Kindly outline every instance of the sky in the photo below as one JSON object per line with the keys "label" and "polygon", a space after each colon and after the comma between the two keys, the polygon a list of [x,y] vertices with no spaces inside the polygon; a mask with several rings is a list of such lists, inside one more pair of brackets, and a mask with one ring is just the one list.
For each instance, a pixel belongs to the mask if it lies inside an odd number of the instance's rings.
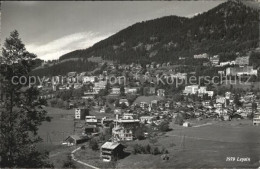
{"label": "sky", "polygon": [[2,43],[9,36],[11,31],[18,30],[20,36],[28,51],[36,54],[40,59],[47,60],[57,59],[62,55],[78,49],[84,49],[91,46],[99,41],[104,39],[135,23],[143,21],[171,15],[190,17],[206,11],[224,2],[225,1],[220,0],[218,1],[109,1],[66,1],[62,2],[54,1],[2,1],[1,17],[1,39]]}

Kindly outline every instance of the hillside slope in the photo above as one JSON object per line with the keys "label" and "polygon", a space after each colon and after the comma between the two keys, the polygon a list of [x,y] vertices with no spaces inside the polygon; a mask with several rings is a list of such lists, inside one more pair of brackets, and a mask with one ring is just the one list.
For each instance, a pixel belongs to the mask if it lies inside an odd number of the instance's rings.
{"label": "hillside slope", "polygon": [[123,30],[104,40],[99,42],[87,49],[73,51],[60,57],[60,60],[76,57],[77,58],[87,58],[93,56],[100,56],[104,59],[114,60],[120,63],[124,63],[148,61],[152,61],[163,62],[167,61],[178,62],[178,56],[190,58],[195,54],[204,53],[206,52],[210,54],[231,53],[247,51],[257,46],[259,30],[258,23],[258,10],[249,7],[238,1],[234,1],[225,2],[214,8],[202,14],[197,15],[192,18],[187,18],[175,16],[169,16],[143,22],[137,23]]}

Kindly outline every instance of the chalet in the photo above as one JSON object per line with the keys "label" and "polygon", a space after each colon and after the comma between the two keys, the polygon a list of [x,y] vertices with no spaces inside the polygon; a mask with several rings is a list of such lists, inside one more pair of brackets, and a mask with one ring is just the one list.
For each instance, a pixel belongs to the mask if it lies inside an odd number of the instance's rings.
{"label": "chalet", "polygon": [[97,133],[98,131],[98,129],[96,125],[89,125],[85,127],[85,134],[88,135],[92,135],[93,133]]}
{"label": "chalet", "polygon": [[120,99],[119,101],[119,105],[122,105],[123,103],[127,106],[129,106],[129,103],[127,99]]}
{"label": "chalet", "polygon": [[87,115],[89,115],[89,110],[87,108],[81,107],[83,108],[76,108],[75,111],[75,119],[82,120],[84,120]]}
{"label": "chalet", "polygon": [[115,139],[117,139],[117,141],[121,141],[126,140],[124,141],[129,141],[133,140],[133,130],[137,125],[138,127],[140,123],[141,122],[132,115],[134,114],[124,114],[122,118],[120,119],[116,119],[115,121],[115,125],[113,129],[112,130],[112,134]]}
{"label": "chalet", "polygon": [[219,108],[220,109],[216,109],[215,111],[219,116],[219,117],[228,115],[228,113],[227,109]]}
{"label": "chalet", "polygon": [[102,107],[99,111],[99,113],[105,113],[106,111],[105,107]]}
{"label": "chalet", "polygon": [[194,59],[207,59],[208,58],[208,54],[206,53],[202,54],[194,55]]}
{"label": "chalet", "polygon": [[210,105],[210,101],[203,101],[202,104],[204,107],[208,108],[212,105]]}
{"label": "chalet", "polygon": [[232,95],[231,96],[231,92],[226,92],[225,94],[225,98],[228,99],[230,99]]}
{"label": "chalet", "polygon": [[87,125],[97,125],[97,120],[96,116],[86,116],[85,119]]}
{"label": "chalet", "polygon": [[105,89],[107,82],[108,81],[101,81],[94,83],[93,92],[96,93],[100,93],[98,92],[102,89]]}
{"label": "chalet", "polygon": [[219,103],[217,103],[212,106],[217,109],[223,108],[223,104]]}
{"label": "chalet", "polygon": [[191,124],[188,122],[184,122],[183,125],[183,127],[191,127]]}
{"label": "chalet", "polygon": [[226,115],[228,114],[222,116],[224,121],[230,121],[231,117],[230,119],[230,115]]}
{"label": "chalet", "polygon": [[81,136],[81,137],[77,135],[72,135],[68,136],[65,140],[65,142],[70,146],[75,145],[86,142],[88,139],[89,138],[85,136]]}
{"label": "chalet", "polygon": [[156,92],[155,87],[148,87],[147,94],[150,95],[154,95]]}
{"label": "chalet", "polygon": [[223,104],[226,102],[226,98],[221,96],[216,96],[216,103],[220,103]]}
{"label": "chalet", "polygon": [[114,114],[122,115],[120,114],[122,114],[122,109],[118,108],[114,109]]}
{"label": "chalet", "polygon": [[235,65],[236,64],[235,61],[229,61],[225,62],[220,62],[220,66],[223,67],[229,65]]}
{"label": "chalet", "polygon": [[109,127],[111,123],[112,124],[114,121],[114,119],[106,118],[108,117],[103,117],[101,120],[101,125],[105,127]]}
{"label": "chalet", "polygon": [[102,161],[109,162],[113,160],[117,160],[119,158],[123,157],[124,153],[123,149],[126,147],[121,144],[116,142],[107,142],[101,146],[101,148],[100,157],[104,160]]}
{"label": "chalet", "polygon": [[166,96],[165,95],[165,90],[163,89],[158,89],[157,92],[157,96],[162,97]]}
{"label": "chalet", "polygon": [[125,88],[125,93],[128,94],[136,94],[137,92],[137,88]]}
{"label": "chalet", "polygon": [[116,87],[114,87],[111,89],[111,93],[109,94],[114,95],[119,95],[120,93],[120,88]]}
{"label": "chalet", "polygon": [[223,71],[218,71],[219,76],[220,75],[224,75],[226,73]]}
{"label": "chalet", "polygon": [[241,57],[237,57],[235,60],[236,65],[242,66],[243,65],[249,65],[249,56],[245,56]]}
{"label": "chalet", "polygon": [[215,55],[212,57],[210,57],[210,61],[212,66],[215,66],[219,64],[220,57],[218,56],[220,55]]}
{"label": "chalet", "polygon": [[196,94],[198,92],[199,88],[199,86],[197,85],[193,85],[189,86],[185,86],[185,88],[183,92],[183,93],[187,95],[190,94]]}
{"label": "chalet", "polygon": [[93,83],[97,81],[97,77],[95,76],[83,76],[82,78],[82,82],[85,83],[89,82]]}
{"label": "chalet", "polygon": [[154,102],[157,101],[163,100],[163,98],[158,96],[140,96],[134,101],[134,105],[140,105],[140,107],[144,108],[148,108],[152,101]]}
{"label": "chalet", "polygon": [[150,124],[152,123],[154,119],[157,119],[153,116],[141,116],[140,118],[140,122],[143,123],[147,124],[145,123]]}
{"label": "chalet", "polygon": [[260,113],[258,112],[259,113],[255,113],[254,116],[253,121],[253,125],[259,125],[260,123]]}
{"label": "chalet", "polygon": [[237,76],[246,75],[257,75],[257,70],[255,70],[254,71],[253,66],[246,66],[242,67],[228,67],[226,70],[226,75],[229,76],[234,76],[239,75]]}
{"label": "chalet", "polygon": [[171,74],[172,79],[173,78],[180,79],[186,79],[187,77],[187,73],[179,73],[179,72],[175,74]]}
{"label": "chalet", "polygon": [[244,102],[243,107],[248,113],[251,113],[253,111],[252,108],[252,103],[245,103]]}

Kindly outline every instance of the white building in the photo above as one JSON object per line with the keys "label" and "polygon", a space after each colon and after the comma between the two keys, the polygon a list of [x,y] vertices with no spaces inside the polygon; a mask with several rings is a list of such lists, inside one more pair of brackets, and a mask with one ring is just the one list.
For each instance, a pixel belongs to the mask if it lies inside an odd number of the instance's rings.
{"label": "white building", "polygon": [[155,121],[155,117],[153,116],[141,116],[140,118],[140,122],[143,123],[151,124],[153,121],[154,119]]}
{"label": "white building", "polygon": [[140,122],[140,120],[136,119],[134,115],[132,114],[124,114],[122,118],[120,119],[116,119],[115,122],[115,126],[112,130],[112,135],[116,140],[117,141],[122,141],[124,140],[129,141],[133,140],[133,128],[139,126]]}
{"label": "white building", "polygon": [[97,120],[96,116],[87,116],[86,115],[85,120],[88,125],[97,125]]}
{"label": "white building", "polygon": [[220,62],[220,65],[221,67],[229,65],[235,65],[235,61],[228,61],[226,62]]}
{"label": "white building", "polygon": [[227,77],[229,75],[234,76],[239,75],[237,76],[246,75],[256,75],[257,77],[257,69],[255,70],[254,71],[253,66],[246,66],[242,67],[229,67],[226,69],[226,73]]}
{"label": "white building", "polygon": [[206,53],[202,54],[194,55],[194,59],[207,59],[208,58],[208,54]]}
{"label": "white building", "polygon": [[182,92],[187,95],[190,94],[196,94],[197,93],[199,89],[199,85],[192,85],[190,86],[186,86],[184,91]]}
{"label": "white building", "polygon": [[113,94],[116,95],[120,94],[120,88],[115,87],[111,89],[111,93],[109,94]]}
{"label": "white building", "polygon": [[105,89],[107,82],[108,81],[101,81],[94,83],[93,92],[96,93],[100,93],[98,92],[102,89]]}
{"label": "white building", "polygon": [[254,116],[253,121],[253,125],[259,125],[260,123],[260,113],[255,113]]}
{"label": "white building", "polygon": [[127,106],[129,106],[129,103],[127,99],[120,99],[119,101],[119,105],[123,104],[123,103]]}
{"label": "white building", "polygon": [[84,120],[85,116],[88,115],[88,109],[86,108],[76,108],[75,111],[75,119],[81,120],[79,119]]}
{"label": "white building", "polygon": [[85,83],[89,82],[94,83],[96,81],[97,77],[95,76],[83,76],[82,79],[83,83]]}

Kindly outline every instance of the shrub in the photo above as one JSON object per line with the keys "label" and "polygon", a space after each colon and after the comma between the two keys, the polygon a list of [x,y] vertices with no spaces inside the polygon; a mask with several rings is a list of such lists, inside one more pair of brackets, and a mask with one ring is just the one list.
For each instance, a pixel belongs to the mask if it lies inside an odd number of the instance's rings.
{"label": "shrub", "polygon": [[95,151],[98,150],[99,146],[98,147],[98,143],[96,139],[92,138],[89,142],[89,147],[93,150]]}
{"label": "shrub", "polygon": [[140,154],[141,152],[140,145],[136,144],[133,146],[133,154]]}
{"label": "shrub", "polygon": [[167,121],[163,121],[158,127],[160,131],[164,132],[169,131],[169,122]]}
{"label": "shrub", "polygon": [[81,149],[84,150],[85,150],[85,145],[81,146]]}
{"label": "shrub", "polygon": [[154,144],[158,142],[159,141],[155,138],[151,138],[149,141],[150,143],[154,145]]}
{"label": "shrub", "polygon": [[148,144],[145,148],[145,150],[146,154],[150,154],[151,152],[151,146]]}
{"label": "shrub", "polygon": [[184,121],[184,119],[182,115],[178,114],[176,118],[175,119],[175,124],[182,125]]}
{"label": "shrub", "polygon": [[154,154],[152,155],[162,154],[162,150],[161,152],[158,147],[152,147],[148,144],[149,145],[144,146],[137,144],[136,143],[133,147],[133,154]]}
{"label": "shrub", "polygon": [[151,154],[155,155],[160,154],[159,148],[157,147],[156,146],[153,150],[153,153]]}
{"label": "shrub", "polygon": [[72,160],[71,156],[69,155],[68,154],[67,159],[63,164],[63,167],[61,168],[76,168],[76,167],[73,161]]}
{"label": "shrub", "polygon": [[55,107],[57,103],[57,102],[56,98],[55,100],[52,100],[50,101],[51,107]]}

